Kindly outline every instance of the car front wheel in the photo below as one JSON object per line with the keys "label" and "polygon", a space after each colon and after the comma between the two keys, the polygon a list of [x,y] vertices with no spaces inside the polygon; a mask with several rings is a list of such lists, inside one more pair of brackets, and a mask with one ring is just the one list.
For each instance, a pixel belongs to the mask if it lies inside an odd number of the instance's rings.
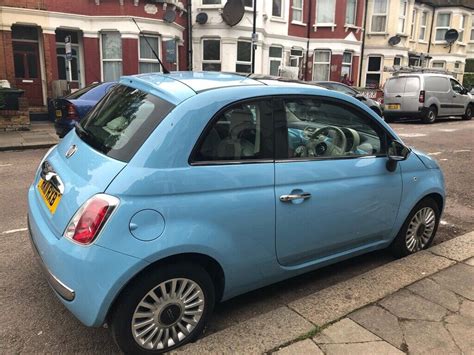
{"label": "car front wheel", "polygon": [[182,264],[159,267],[151,270],[133,281],[122,293],[113,312],[111,320],[111,328],[114,339],[123,352],[137,354],[158,354],[170,351],[196,339],[203,331],[214,306],[214,286],[208,273],[200,265]]}
{"label": "car front wheel", "polygon": [[463,120],[471,120],[473,115],[474,105],[472,104],[471,104],[467,106],[465,113],[462,117]]}
{"label": "car front wheel", "polygon": [[422,119],[423,123],[427,123],[430,124],[435,122],[437,117],[437,110],[435,106],[431,106],[427,111],[425,115]]}

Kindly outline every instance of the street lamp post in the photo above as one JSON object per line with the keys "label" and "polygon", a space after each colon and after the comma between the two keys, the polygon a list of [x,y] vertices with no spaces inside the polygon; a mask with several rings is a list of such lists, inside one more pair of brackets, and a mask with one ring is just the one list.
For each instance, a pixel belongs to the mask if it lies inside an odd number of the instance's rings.
{"label": "street lamp post", "polygon": [[256,23],[257,5],[257,0],[253,0],[253,26],[252,39],[251,66],[251,73],[255,73],[255,54],[257,43]]}

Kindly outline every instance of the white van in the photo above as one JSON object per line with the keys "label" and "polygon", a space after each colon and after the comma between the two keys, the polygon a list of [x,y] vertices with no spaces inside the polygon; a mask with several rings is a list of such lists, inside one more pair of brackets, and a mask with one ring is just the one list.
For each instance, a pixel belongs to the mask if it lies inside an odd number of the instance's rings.
{"label": "white van", "polygon": [[397,118],[407,117],[408,118],[419,118],[425,123],[433,123],[438,117],[459,116],[468,120],[472,118],[474,110],[474,97],[455,79],[449,75],[429,73],[412,73],[408,74],[401,74],[388,79],[384,87],[384,116],[386,121],[389,122]]}

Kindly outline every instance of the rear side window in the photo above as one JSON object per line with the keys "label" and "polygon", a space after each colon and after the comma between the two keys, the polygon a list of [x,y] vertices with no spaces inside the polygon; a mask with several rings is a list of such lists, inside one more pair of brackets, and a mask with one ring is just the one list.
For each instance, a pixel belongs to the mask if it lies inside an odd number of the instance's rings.
{"label": "rear side window", "polygon": [[426,91],[437,92],[445,92],[449,91],[449,83],[448,79],[444,77],[428,76],[426,77],[425,78],[425,89]]}
{"label": "rear side window", "polygon": [[401,78],[393,78],[388,80],[385,87],[386,92],[393,93],[403,93],[407,79],[405,77]]}
{"label": "rear side window", "polygon": [[112,158],[128,162],[152,132],[174,107],[174,105],[158,97],[136,89],[122,85],[117,85],[103,98],[80,124],[76,126],[76,132],[84,141],[95,149]]}
{"label": "rear side window", "polygon": [[101,84],[92,84],[88,86],[87,86],[72,93],[66,96],[65,98],[70,99],[77,99],[84,95],[95,88]]}

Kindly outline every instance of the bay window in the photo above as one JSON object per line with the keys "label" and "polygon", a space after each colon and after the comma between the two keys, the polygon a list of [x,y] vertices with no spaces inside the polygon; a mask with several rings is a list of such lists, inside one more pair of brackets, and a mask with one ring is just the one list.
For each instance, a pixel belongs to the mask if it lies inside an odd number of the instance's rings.
{"label": "bay window", "polygon": [[330,72],[331,52],[328,50],[315,50],[314,54],[313,75],[313,81],[328,81],[329,79]]}
{"label": "bay window", "polygon": [[237,43],[237,53],[236,72],[241,73],[250,73],[251,71],[251,51],[252,43],[249,41],[243,41],[239,40]]}
{"label": "bay window", "polygon": [[418,38],[421,41],[425,41],[426,30],[427,24],[427,12],[422,12],[420,19],[420,26]]}
{"label": "bay window", "polygon": [[302,21],[303,23],[303,0],[293,0],[292,5],[292,21],[301,23]]}
{"label": "bay window", "polygon": [[117,31],[107,31],[105,32],[101,32],[101,48],[102,70],[102,77],[103,81],[117,81],[122,74],[122,41],[120,33]]}
{"label": "bay window", "polygon": [[399,18],[398,23],[398,33],[403,34],[405,31],[405,25],[406,21],[407,9],[408,5],[407,0],[400,0]]}
{"label": "bay window", "polygon": [[347,25],[351,25],[355,26],[356,24],[356,16],[357,4],[357,0],[347,0],[346,5],[346,11],[345,24]]}
{"label": "bay window", "polygon": [[273,0],[272,5],[272,17],[282,18],[283,17],[283,13],[282,4],[283,0]]}
{"label": "bay window", "polygon": [[160,71],[160,66],[158,61],[154,55],[152,49],[159,55],[159,40],[158,36],[140,35],[139,40],[139,73],[143,73],[156,72]]}
{"label": "bay window", "polygon": [[412,14],[412,18],[410,32],[410,39],[414,39],[415,37],[416,27],[417,15],[418,13],[416,9],[414,9]]}
{"label": "bay window", "polygon": [[387,10],[388,0],[374,0],[373,7],[373,11],[371,25],[371,31],[374,32],[386,32]]}
{"label": "bay window", "polygon": [[449,30],[450,26],[451,18],[451,14],[449,13],[438,13],[437,17],[436,26],[436,32],[435,40],[438,41],[444,41],[446,32]]}
{"label": "bay window", "polygon": [[220,41],[219,39],[203,39],[202,43],[203,53],[202,70],[207,71],[220,71],[221,69]]}
{"label": "bay window", "polygon": [[346,50],[343,54],[341,72],[341,77],[345,77],[344,76],[346,73],[349,79],[351,78],[352,66],[352,53],[347,51]]}
{"label": "bay window", "polygon": [[332,24],[334,23],[335,11],[335,0],[318,0],[316,4],[316,23],[319,24]]}
{"label": "bay window", "polygon": [[381,56],[369,56],[366,77],[366,87],[369,88],[378,88],[380,84],[381,77],[383,68],[382,67],[383,61],[383,57]]}
{"label": "bay window", "polygon": [[465,15],[461,15],[460,19],[460,23],[458,31],[459,34],[458,41],[462,43],[464,42],[464,32],[467,19],[467,16]]}

